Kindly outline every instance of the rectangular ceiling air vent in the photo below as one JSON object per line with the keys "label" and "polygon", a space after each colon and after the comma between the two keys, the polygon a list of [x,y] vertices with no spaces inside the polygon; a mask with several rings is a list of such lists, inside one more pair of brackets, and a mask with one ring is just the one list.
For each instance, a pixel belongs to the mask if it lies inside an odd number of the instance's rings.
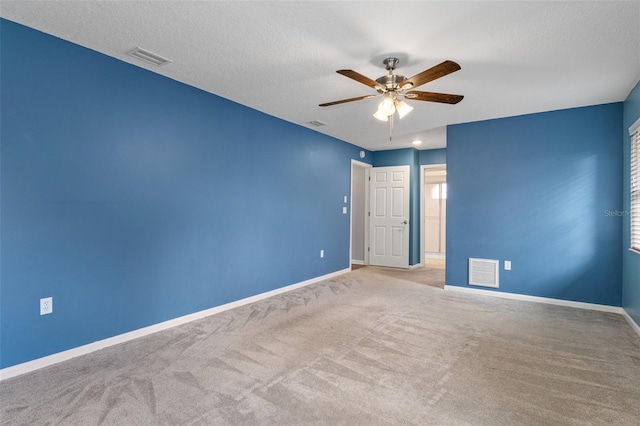
{"label": "rectangular ceiling air vent", "polygon": [[143,49],[137,47],[125,53],[131,56],[157,66],[162,66],[172,62],[171,60],[165,58],[153,53]]}
{"label": "rectangular ceiling air vent", "polygon": [[327,124],[323,122],[316,120],[308,122],[310,124],[317,127],[326,126]]}
{"label": "rectangular ceiling air vent", "polygon": [[499,287],[499,261],[497,260],[469,258],[469,275],[468,284],[472,285],[497,288]]}

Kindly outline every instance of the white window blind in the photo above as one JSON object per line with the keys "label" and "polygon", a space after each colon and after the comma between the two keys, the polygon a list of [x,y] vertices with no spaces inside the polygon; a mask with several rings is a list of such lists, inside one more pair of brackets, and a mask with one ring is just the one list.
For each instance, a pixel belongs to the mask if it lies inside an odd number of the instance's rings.
{"label": "white window blind", "polygon": [[636,129],[632,135],[631,133],[631,168],[630,175],[631,179],[630,186],[630,191],[631,237],[631,247],[632,249],[640,252],[640,129]]}

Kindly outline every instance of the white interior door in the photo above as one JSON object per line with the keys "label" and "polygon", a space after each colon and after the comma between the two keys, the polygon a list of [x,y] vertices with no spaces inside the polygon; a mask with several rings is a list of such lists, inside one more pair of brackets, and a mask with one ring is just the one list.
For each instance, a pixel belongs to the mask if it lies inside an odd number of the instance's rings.
{"label": "white interior door", "polygon": [[379,167],[371,169],[370,196],[370,265],[409,268],[409,204],[410,166],[394,166],[392,167]]}

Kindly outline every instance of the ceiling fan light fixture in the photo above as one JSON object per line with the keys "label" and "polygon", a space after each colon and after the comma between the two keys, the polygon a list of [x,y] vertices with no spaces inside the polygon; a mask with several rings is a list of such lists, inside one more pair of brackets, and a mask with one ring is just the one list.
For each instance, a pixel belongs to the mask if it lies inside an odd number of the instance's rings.
{"label": "ceiling fan light fixture", "polygon": [[381,121],[385,121],[384,122],[388,121],[388,116],[383,112],[379,109],[373,115],[375,118]]}
{"label": "ceiling fan light fixture", "polygon": [[395,103],[395,107],[398,113],[400,119],[401,119],[414,109],[414,108],[407,104],[406,102],[402,101],[397,101],[396,99]]}
{"label": "ceiling fan light fixture", "polygon": [[390,96],[385,96],[384,100],[380,103],[378,110],[378,112],[380,112],[386,115],[386,116],[390,116],[394,114],[396,110],[395,102],[394,98],[393,100]]}

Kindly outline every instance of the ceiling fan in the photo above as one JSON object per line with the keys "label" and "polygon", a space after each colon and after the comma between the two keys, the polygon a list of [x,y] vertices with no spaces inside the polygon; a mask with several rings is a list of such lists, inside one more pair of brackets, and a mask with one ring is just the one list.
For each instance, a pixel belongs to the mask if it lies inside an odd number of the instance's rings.
{"label": "ceiling fan", "polygon": [[336,72],[376,90],[378,94],[367,95],[320,104],[319,107],[324,107],[373,98],[381,95],[385,96],[373,117],[383,121],[390,121],[390,132],[393,126],[393,116],[397,112],[400,120],[414,108],[399,98],[401,97],[405,99],[452,104],[456,104],[463,99],[462,95],[447,94],[412,90],[417,87],[462,69],[456,62],[447,60],[409,78],[393,73],[400,60],[394,57],[390,57],[382,61],[389,74],[373,80],[353,70],[340,70]]}

